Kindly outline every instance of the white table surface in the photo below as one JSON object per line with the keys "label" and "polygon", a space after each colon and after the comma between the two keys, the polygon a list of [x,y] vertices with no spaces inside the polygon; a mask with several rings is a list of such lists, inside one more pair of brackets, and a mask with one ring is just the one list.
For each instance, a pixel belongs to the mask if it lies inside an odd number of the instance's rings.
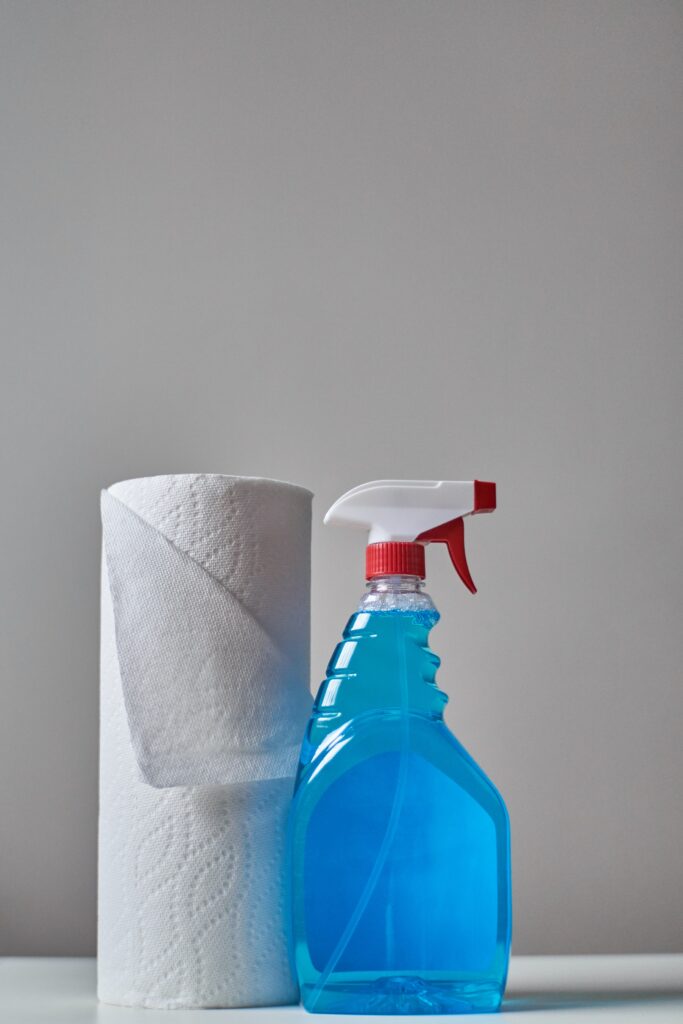
{"label": "white table surface", "polygon": [[[647,956],[612,956],[514,957],[512,961],[503,1012],[515,1014],[510,1024],[605,1024],[618,1021],[666,1024],[683,1024],[683,955],[655,955]],[[98,1004],[95,994],[95,960],[87,958],[0,958],[0,1024],[122,1024],[157,1024],[162,1019],[169,1024],[311,1024],[359,1022],[386,1024],[411,1021],[425,1023],[425,1017],[379,1017],[324,1015],[310,1015],[298,1007],[262,1008],[231,1010],[142,1010]],[[439,1016],[433,1019],[440,1023],[470,1020],[477,1023],[500,1021],[500,1015],[481,1014],[474,1017]]]}

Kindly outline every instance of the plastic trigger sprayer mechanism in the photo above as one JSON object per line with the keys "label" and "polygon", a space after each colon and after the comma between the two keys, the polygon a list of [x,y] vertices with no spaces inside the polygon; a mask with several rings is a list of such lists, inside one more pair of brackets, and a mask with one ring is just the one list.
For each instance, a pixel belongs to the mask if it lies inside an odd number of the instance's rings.
{"label": "plastic trigger sprayer mechanism", "polygon": [[324,519],[325,525],[355,526],[369,531],[366,559],[366,575],[368,579],[385,574],[412,574],[425,578],[424,545],[431,543],[443,543],[447,545],[452,564],[463,583],[474,594],[476,590],[467,562],[464,539],[464,516],[495,511],[496,505],[496,483],[480,481],[401,481],[387,480],[366,483],[349,490],[332,505]]}

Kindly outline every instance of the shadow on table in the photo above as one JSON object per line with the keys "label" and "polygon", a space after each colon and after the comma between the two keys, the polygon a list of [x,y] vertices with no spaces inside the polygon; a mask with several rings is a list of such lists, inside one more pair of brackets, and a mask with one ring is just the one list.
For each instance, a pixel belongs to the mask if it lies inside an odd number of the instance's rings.
{"label": "shadow on table", "polygon": [[659,989],[652,992],[643,991],[635,992],[611,993],[607,996],[596,993],[559,993],[523,994],[505,999],[501,1009],[503,1013],[564,1010],[627,1006],[633,1007],[641,1003],[665,1003],[682,995],[682,990],[663,991]]}

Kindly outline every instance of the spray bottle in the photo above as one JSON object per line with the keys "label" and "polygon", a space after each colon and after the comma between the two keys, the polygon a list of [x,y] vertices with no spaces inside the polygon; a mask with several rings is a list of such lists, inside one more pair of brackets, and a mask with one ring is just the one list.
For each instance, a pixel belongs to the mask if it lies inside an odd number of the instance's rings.
{"label": "spray bottle", "polygon": [[303,743],[289,823],[290,953],[304,1005],[311,1012],[382,1014],[490,1012],[499,1009],[506,981],[511,931],[509,825],[506,808],[497,790],[445,725],[442,714],[448,697],[434,683],[439,660],[428,646],[428,635],[440,616],[424,589],[426,544],[446,543],[455,570],[469,591],[476,592],[465,557],[463,517],[496,509],[495,484],[478,481],[373,481],[346,492],[327,513],[325,524],[361,527],[369,532],[366,560],[367,591],[346,626],[316,698]]}

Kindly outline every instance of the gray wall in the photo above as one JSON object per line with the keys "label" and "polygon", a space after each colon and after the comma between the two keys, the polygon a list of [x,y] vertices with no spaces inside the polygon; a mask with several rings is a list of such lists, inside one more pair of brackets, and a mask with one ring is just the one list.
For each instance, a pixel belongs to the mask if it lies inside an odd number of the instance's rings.
{"label": "gray wall", "polygon": [[[2,713],[0,719],[0,949],[6,953],[87,953],[95,942],[99,488],[120,478],[177,471],[214,471],[290,478],[316,491],[315,521],[345,488],[375,477],[483,477],[499,483],[499,512],[469,524],[469,551],[479,596],[468,596],[437,549],[429,553],[431,590],[444,616],[432,640],[443,661],[439,682],[451,695],[450,724],[504,792],[513,820],[516,952],[683,950],[683,746],[681,514],[682,506],[683,9],[680,3],[619,0],[459,0],[91,2],[3,0],[0,39],[2,314]],[[361,537],[315,528],[312,665],[317,679],[361,588]]]}

